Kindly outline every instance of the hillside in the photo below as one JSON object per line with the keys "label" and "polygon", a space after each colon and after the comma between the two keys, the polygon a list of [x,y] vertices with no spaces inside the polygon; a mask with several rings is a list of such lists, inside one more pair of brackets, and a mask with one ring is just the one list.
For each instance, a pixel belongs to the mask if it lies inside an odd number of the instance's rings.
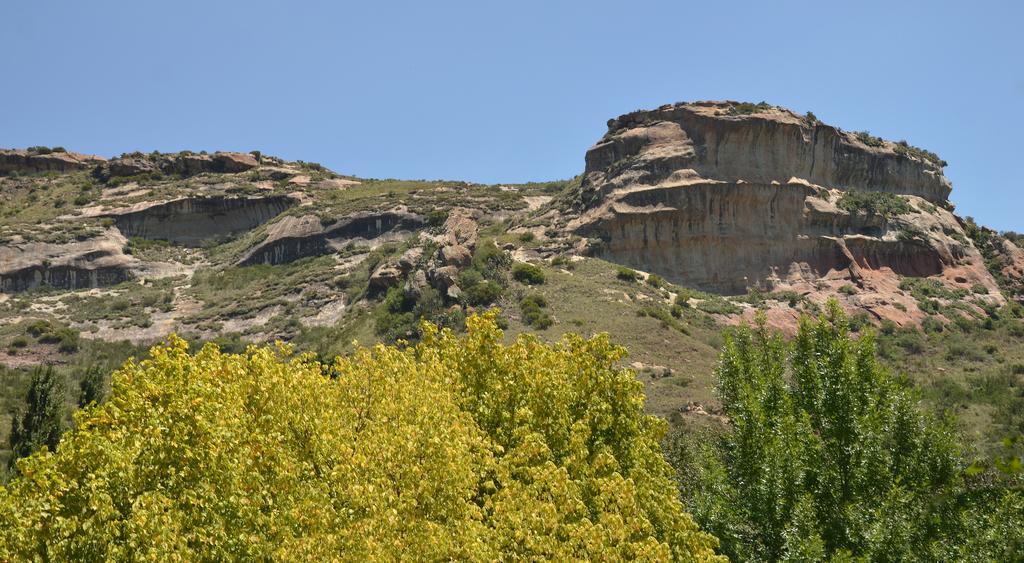
{"label": "hillside", "polygon": [[772,105],[702,101],[631,113],[609,121],[608,133],[586,152],[584,172],[571,180],[529,184],[483,185],[464,182],[356,178],[310,163],[254,153],[132,153],[109,159],[42,147],[0,151],[0,364],[0,450],[5,446],[12,412],[23,399],[31,366],[53,363],[76,381],[93,365],[107,369],[173,332],[191,341],[215,340],[229,350],[280,338],[326,358],[352,350],[352,343],[416,338],[419,317],[458,329],[469,312],[499,306],[510,336],[528,330],[552,341],[565,332],[608,333],[629,351],[639,379],[645,383],[648,411],[675,421],[713,419],[717,408],[710,380],[724,330],[764,312],[769,324],[792,333],[801,314],[819,312],[828,299],[837,299],[858,328],[877,325],[884,359],[914,382],[933,406],[954,410],[983,450],[1003,436],[1024,431],[1024,323],[1020,304],[1024,256],[1013,235],[999,235],[955,214],[940,157],[919,148],[833,127]]}

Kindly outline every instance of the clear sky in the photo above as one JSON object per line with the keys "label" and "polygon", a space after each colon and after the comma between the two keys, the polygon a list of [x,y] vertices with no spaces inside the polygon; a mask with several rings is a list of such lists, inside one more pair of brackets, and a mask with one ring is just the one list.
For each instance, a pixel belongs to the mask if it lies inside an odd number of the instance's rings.
{"label": "clear sky", "polygon": [[604,133],[607,119],[632,110],[683,100],[733,99],[782,105],[849,130],[864,130],[931,149],[947,160],[958,211],[995,228],[1024,231],[1024,172],[1024,1],[697,2],[516,0],[315,2],[221,1],[102,1],[4,0],[0,12],[0,147],[47,145],[110,156],[133,150],[250,150],[321,163],[339,172],[367,177],[458,179],[489,183],[568,178],[582,171],[584,151]]}

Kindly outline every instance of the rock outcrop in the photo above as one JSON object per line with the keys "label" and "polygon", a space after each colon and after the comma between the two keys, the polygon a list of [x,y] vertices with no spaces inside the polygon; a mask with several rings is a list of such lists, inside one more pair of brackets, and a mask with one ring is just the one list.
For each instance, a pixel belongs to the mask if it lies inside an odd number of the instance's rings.
{"label": "rock outcrop", "polygon": [[165,202],[149,202],[126,209],[106,212],[106,216],[113,219],[118,229],[127,237],[139,237],[147,239],[162,240],[185,246],[197,247],[207,240],[229,237],[254,228],[270,220],[297,203],[294,198],[286,196],[250,197],[234,197],[217,196],[213,197],[188,197]]}
{"label": "rock outcrop", "polygon": [[[607,135],[587,152],[585,173],[577,201],[580,216],[568,225],[573,232],[601,240],[596,251],[614,261],[659,274],[678,284],[724,294],[745,293],[749,288],[835,291],[828,285],[853,282],[868,294],[884,285],[878,276],[937,276],[958,288],[979,284],[999,293],[977,249],[966,239],[958,219],[946,209],[951,186],[934,155],[915,148],[841,130],[776,107],[741,105],[731,102],[700,102],[631,113],[610,121]],[[893,212],[863,211],[839,204],[850,191],[890,193],[900,206]]]}
{"label": "rock outcrop", "polygon": [[268,236],[248,251],[239,261],[238,265],[277,264],[291,262],[304,257],[321,255],[340,250],[347,242],[357,240],[371,241],[388,235],[401,238],[424,226],[423,217],[401,210],[357,213],[325,226],[319,217],[312,215],[297,217],[285,217],[268,227]]}
{"label": "rock outcrop", "polygon": [[257,167],[259,163],[255,157],[249,154],[233,152],[218,152],[211,154],[199,154],[187,152],[168,154],[153,154],[133,153],[112,159],[96,168],[96,175],[103,179],[114,177],[129,177],[146,173],[158,172],[162,174],[186,177],[204,173],[237,173],[246,171]]}
{"label": "rock outcrop", "polygon": [[106,161],[103,157],[59,150],[53,151],[49,149],[43,150],[21,150],[17,149],[9,150],[0,149],[0,174],[20,173],[67,172],[92,168]]}
{"label": "rock outcrop", "polygon": [[0,246],[0,292],[11,293],[46,287],[69,290],[107,286],[123,282],[134,277],[131,268],[135,261],[123,252],[124,238],[113,231],[108,231],[102,237],[66,244],[51,244],[38,242]]}

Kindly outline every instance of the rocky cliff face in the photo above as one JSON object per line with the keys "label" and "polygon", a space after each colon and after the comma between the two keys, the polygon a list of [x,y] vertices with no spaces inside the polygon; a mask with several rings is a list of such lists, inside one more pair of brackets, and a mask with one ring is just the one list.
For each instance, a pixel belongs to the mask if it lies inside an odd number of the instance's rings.
{"label": "rocky cliff face", "polygon": [[90,240],[66,244],[33,243],[13,244],[0,246],[0,292],[7,293],[25,291],[45,286],[66,290],[72,290],[113,285],[134,278],[131,268],[135,262],[121,251],[126,240],[115,231],[109,231],[102,236]]}
{"label": "rocky cliff face", "polygon": [[597,252],[613,261],[656,273],[682,285],[724,294],[744,293],[752,288],[764,291],[793,290],[824,295],[851,283],[856,294],[846,300],[881,317],[909,320],[900,310],[908,306],[894,290],[901,276],[936,277],[953,289],[986,288],[991,295],[983,300],[999,301],[997,286],[978,252],[966,237],[947,200],[952,186],[942,174],[940,160],[932,154],[902,143],[886,142],[864,133],[849,133],[777,107],[726,102],[700,102],[631,113],[610,121],[608,133],[587,152],[585,172],[577,203],[582,214],[570,226],[575,232],[603,240]]}
{"label": "rocky cliff face", "polygon": [[65,172],[90,168],[104,163],[106,158],[61,150],[54,151],[50,149],[38,148],[29,150],[17,149],[6,150],[0,148],[0,174],[20,173]]}
{"label": "rocky cliff face", "polygon": [[107,213],[124,236],[166,241],[185,246],[199,246],[206,240],[228,237],[251,229],[266,222],[297,203],[293,198],[286,196],[252,197],[190,197],[164,202],[141,204],[130,209]]}
{"label": "rocky cliff face", "polygon": [[306,257],[324,255],[338,250],[346,243],[357,240],[370,241],[390,235],[394,238],[404,238],[423,225],[423,220],[419,216],[399,210],[377,213],[364,212],[355,214],[325,226],[318,216],[286,217],[271,226],[265,239],[246,252],[238,265],[271,264],[283,264]]}

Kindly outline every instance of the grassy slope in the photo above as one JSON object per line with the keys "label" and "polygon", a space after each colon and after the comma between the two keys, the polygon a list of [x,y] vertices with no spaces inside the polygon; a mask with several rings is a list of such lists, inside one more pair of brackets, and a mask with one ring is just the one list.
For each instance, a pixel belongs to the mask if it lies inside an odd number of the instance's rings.
{"label": "grassy slope", "polygon": [[[16,318],[49,315],[35,306],[46,298],[66,305],[69,319],[80,322],[101,319],[127,326],[144,326],[150,316],[164,308],[175,292],[201,304],[190,318],[192,339],[213,338],[230,349],[241,350],[246,344],[239,333],[217,335],[226,320],[248,317],[271,306],[281,309],[265,323],[248,331],[284,335],[301,348],[328,357],[350,351],[354,340],[366,345],[375,342],[373,301],[349,306],[338,325],[302,328],[295,319],[311,315],[328,299],[343,292],[358,298],[368,272],[360,271],[341,281],[332,257],[309,259],[290,265],[242,268],[226,265],[265,231],[265,226],[234,240],[179,255],[180,250],[144,241],[133,241],[133,251],[149,259],[177,259],[185,263],[207,262],[189,282],[178,280],[121,284],[102,294],[41,292],[14,296],[0,306],[0,354],[25,336],[25,325]],[[646,385],[649,411],[671,419],[689,401],[714,404],[713,373],[722,334],[711,315],[686,308],[679,319],[670,318],[671,292],[617,277],[618,266],[594,258],[565,266],[542,265],[548,282],[530,288],[514,282],[499,303],[509,322],[509,337],[531,328],[523,324],[518,302],[525,293],[542,294],[556,323],[538,333],[552,341],[566,332],[610,333],[614,341],[630,350],[630,361],[673,368],[667,377],[646,370],[637,376]],[[884,360],[897,371],[905,372],[929,405],[955,413],[976,442],[987,445],[1003,435],[1024,432],[1024,327],[1019,319],[1006,316],[988,327],[979,322],[928,334],[896,332],[879,337]],[[313,213],[328,217],[404,204],[422,214],[472,201],[496,219],[482,225],[484,234],[525,248],[538,245],[506,231],[510,225],[498,218],[525,205],[523,196],[557,195],[569,182],[540,183],[517,186],[517,191],[457,182],[382,180],[360,180],[362,184],[342,189],[317,189],[315,180],[335,176],[312,168],[314,185],[304,188],[276,181],[273,193],[305,189],[315,205],[294,208],[287,213]],[[85,173],[0,179],[4,193],[12,198],[0,217],[0,232],[33,232],[36,238],[61,242],[97,228],[96,221],[56,221],[51,229],[38,226],[72,210],[79,202],[100,200],[101,186]],[[67,354],[28,338],[28,353],[58,364],[69,376],[69,403],[74,401],[83,367],[96,362],[111,370],[131,354],[142,355],[146,347],[83,340],[79,351]],[[11,412],[27,391],[28,368],[0,369],[0,459],[4,455]],[[164,196],[175,196],[218,184],[220,177],[206,175],[187,179],[140,180],[140,185]],[[236,175],[228,192],[255,193],[259,174]]]}

